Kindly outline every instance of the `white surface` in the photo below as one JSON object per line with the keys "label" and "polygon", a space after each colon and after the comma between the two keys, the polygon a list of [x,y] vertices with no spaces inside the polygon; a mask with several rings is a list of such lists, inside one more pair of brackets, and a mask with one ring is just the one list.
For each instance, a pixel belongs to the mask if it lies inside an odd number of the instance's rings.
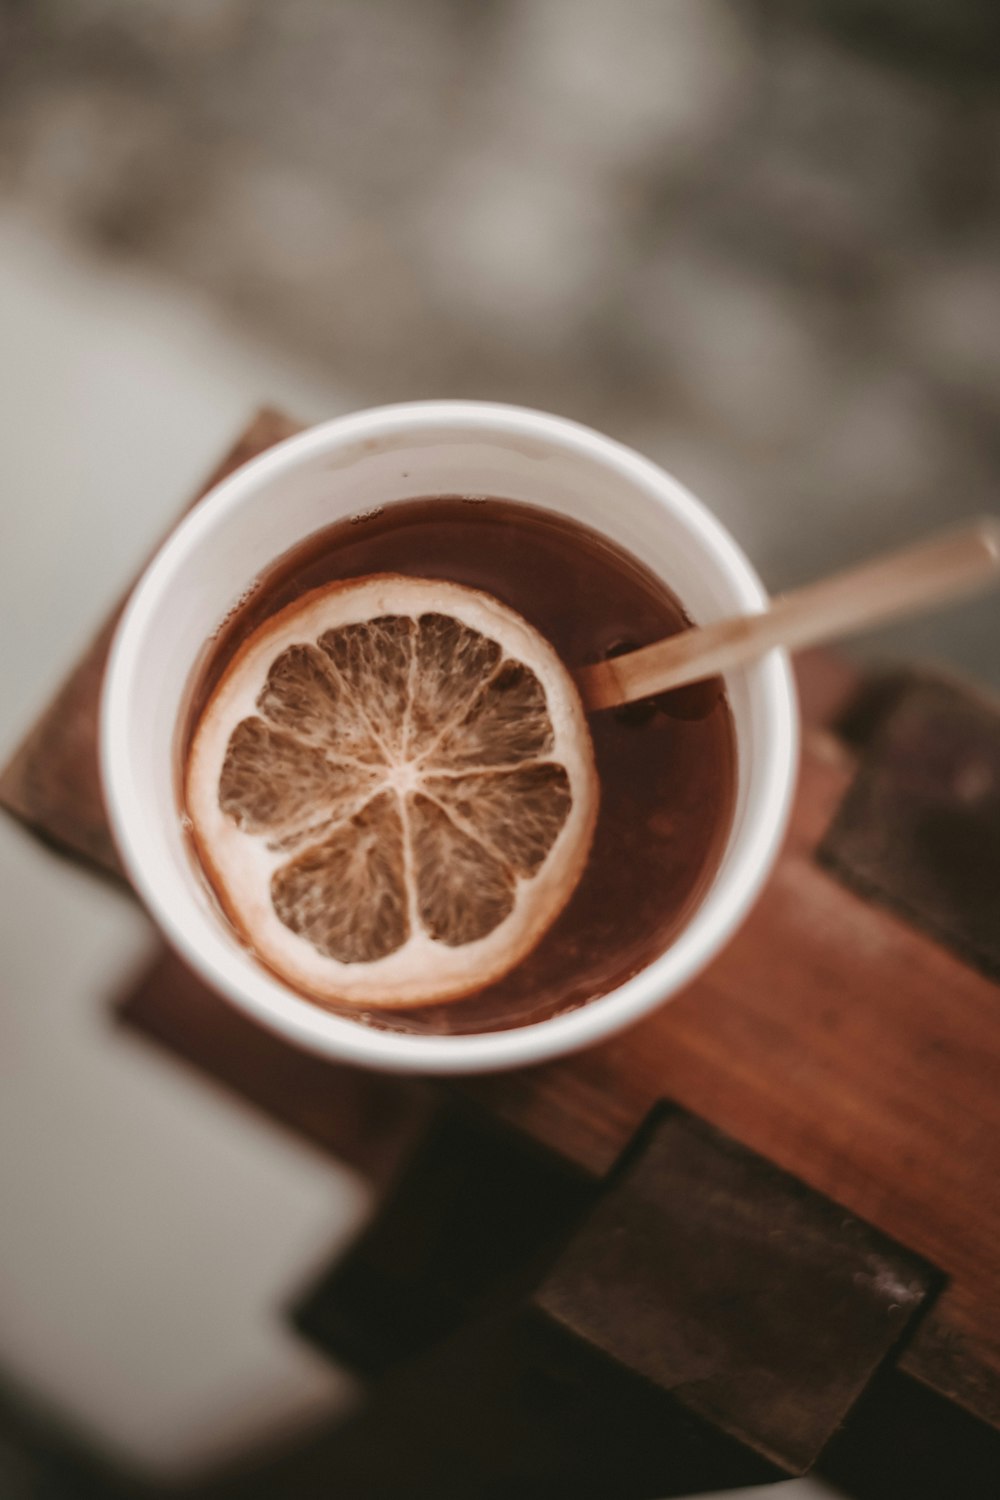
{"label": "white surface", "polygon": [[110,820],[131,879],[178,951],[214,987],[271,1029],[322,1054],[385,1070],[462,1074],[521,1066],[564,1054],[616,1033],[672,996],[712,959],[746,915],[772,865],[785,827],[797,767],[797,712],[788,659],[778,651],[727,677],[738,750],[737,804],[730,837],[712,885],[681,934],[653,963],[622,986],[575,1011],[505,1032],[431,1037],[376,1031],[312,1005],[258,964],[219,917],[193,864],[176,812],[175,726],[183,720],[193,669],[220,620],[276,556],[331,522],[395,498],[438,493],[498,494],[575,517],[629,548],[676,589],[698,623],[762,608],[766,597],[755,572],[730,536],[676,480],[637,454],[585,427],[538,412],[495,404],[451,401],[414,403],[363,411],[313,428],[257,458],[221,483],[177,528],[136,587],[112,648],[102,706],[101,756]]}
{"label": "white surface", "polygon": [[[135,905],[52,858],[4,819],[0,823],[2,999],[0,1026],[0,1370],[75,1425],[134,1462],[161,1471],[185,1470],[338,1406],[351,1384],[295,1337],[283,1320],[282,1307],[365,1213],[367,1191],[352,1174],[293,1141],[157,1050],[113,1026],[108,1001],[152,945],[151,931]],[[176,508],[263,394],[316,415],[337,405],[334,395],[291,375],[155,282],[110,274],[55,248],[21,226],[0,220],[0,324],[4,332],[0,596],[3,600],[2,749],[9,749]]]}

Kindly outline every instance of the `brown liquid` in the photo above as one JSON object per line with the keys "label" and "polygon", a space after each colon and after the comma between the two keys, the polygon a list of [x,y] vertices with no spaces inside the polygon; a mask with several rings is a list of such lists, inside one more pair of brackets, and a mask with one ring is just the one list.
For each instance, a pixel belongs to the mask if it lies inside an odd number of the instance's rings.
{"label": "brown liquid", "polygon": [[[591,715],[590,723],[601,787],[601,804],[593,846],[581,882],[563,913],[532,953],[503,979],[463,1001],[411,1011],[364,1013],[366,1023],[398,1031],[448,1033],[491,1031],[536,1021],[578,1006],[609,992],[660,954],[683,925],[714,876],[730,828],[736,791],[736,753],[732,719],[717,678],[626,709]],[[531,506],[506,500],[449,497],[393,503],[359,519],[335,524],[280,559],[218,632],[195,688],[186,739],[235,650],[264,620],[308,590],[338,579],[385,571],[448,580],[485,590],[516,610],[549,639],[570,668],[679,632],[691,623],[673,594],[633,557],[588,528]]]}

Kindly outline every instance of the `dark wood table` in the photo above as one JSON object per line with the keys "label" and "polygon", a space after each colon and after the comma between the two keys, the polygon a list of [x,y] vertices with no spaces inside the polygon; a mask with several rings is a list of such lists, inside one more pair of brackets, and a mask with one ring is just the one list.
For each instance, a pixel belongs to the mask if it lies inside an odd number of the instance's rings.
{"label": "dark wood table", "polygon": [[[381,1184],[383,1208],[357,1245],[289,1311],[304,1334],[375,1382],[370,1410],[351,1425],[208,1484],[206,1494],[483,1495],[657,1495],[802,1471],[814,1463],[874,1494],[1000,1496],[1000,818],[1000,713],[970,686],[915,670],[866,679],[838,657],[815,653],[799,663],[806,743],[791,833],[765,896],[731,947],[682,996],[619,1038],[575,1057],[530,1070],[444,1085],[367,1074],[296,1051],[214,996],[166,950],[115,1008],[118,1018]],[[0,805],[73,860],[121,880],[104,815],[96,763],[96,701],[116,611],[0,776]],[[297,429],[284,415],[260,412],[208,483]]]}

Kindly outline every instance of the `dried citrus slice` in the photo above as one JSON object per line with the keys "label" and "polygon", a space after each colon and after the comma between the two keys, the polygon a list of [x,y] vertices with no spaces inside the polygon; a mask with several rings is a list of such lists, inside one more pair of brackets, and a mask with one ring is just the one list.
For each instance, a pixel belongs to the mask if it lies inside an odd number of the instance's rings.
{"label": "dried citrus slice", "polygon": [[488,594],[440,581],[378,575],[316,589],[265,622],[238,651],[211,697],[194,733],[186,774],[186,800],[200,857],[224,909],[257,954],[280,975],[318,1000],[367,1008],[420,1006],[460,998],[498,979],[528,954],[561,911],[583,873],[597,812],[598,786],[585,714],[572,680],[552,647],[519,616]]}

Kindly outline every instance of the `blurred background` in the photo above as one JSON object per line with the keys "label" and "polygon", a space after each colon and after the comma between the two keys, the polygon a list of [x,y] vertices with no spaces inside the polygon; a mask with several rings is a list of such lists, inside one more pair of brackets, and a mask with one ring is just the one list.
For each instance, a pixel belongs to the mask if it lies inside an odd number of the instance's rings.
{"label": "blurred background", "polygon": [[[0,429],[3,754],[11,749],[148,550],[256,405],[268,401],[309,422],[366,404],[426,396],[484,397],[535,405],[596,425],[665,464],[720,514],[775,589],[998,503],[1000,378],[1000,9],[990,0],[83,0],[0,0]],[[61,866],[4,823],[0,1046],[0,1498],[85,1493],[24,1436],[38,1419],[135,1471],[173,1481],[353,1400],[351,1381],[292,1337],[282,1303],[364,1221],[366,1187],[109,1024],[108,1000],[149,950],[151,933],[130,903]],[[994,687],[1000,682],[999,607],[987,599],[879,636],[859,650],[934,659]],[[807,1480],[782,1495],[830,1493]]]}

